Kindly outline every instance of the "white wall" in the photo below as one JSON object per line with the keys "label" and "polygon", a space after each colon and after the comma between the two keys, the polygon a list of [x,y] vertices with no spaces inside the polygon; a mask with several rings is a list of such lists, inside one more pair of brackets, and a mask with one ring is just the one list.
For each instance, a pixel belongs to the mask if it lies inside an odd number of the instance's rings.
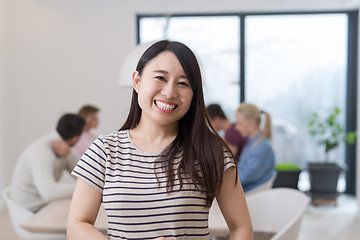
{"label": "white wall", "polygon": [[26,145],[43,134],[53,129],[60,115],[69,111],[75,112],[84,103],[96,104],[100,109],[100,125],[97,132],[103,134],[111,133],[121,126],[127,114],[130,99],[131,89],[123,89],[117,86],[118,73],[121,62],[135,42],[135,13],[193,12],[275,11],[327,10],[346,9],[357,5],[357,1],[331,0],[226,0],[108,0],[2,0],[0,7],[0,31],[7,36],[0,44],[1,105],[0,126],[1,135],[0,144],[0,188],[9,185],[13,168],[19,155]]}
{"label": "white wall", "polygon": [[[13,20],[13,3],[9,0],[2,0],[0,3],[0,189],[5,185],[6,181],[6,177],[10,175],[5,173],[8,172],[5,170],[9,165],[7,161],[5,161],[5,150],[9,145],[7,141],[7,136],[11,133],[5,128],[12,125],[10,123],[14,118],[9,109],[12,105],[7,103],[12,101],[12,89],[14,89],[12,82],[11,70],[12,64],[12,57],[11,52],[13,48],[11,43],[12,38]],[[0,200],[0,208],[4,204]]]}
{"label": "white wall", "polygon": [[[359,40],[358,46],[358,69],[357,96],[357,141],[356,150],[357,148],[356,155],[357,162],[356,171],[356,192],[358,203],[358,211],[357,218],[360,219],[360,96],[359,98],[360,90],[360,41]],[[360,19],[359,17],[358,31],[360,34]],[[359,39],[360,40],[360,36],[358,36],[358,41]]]}

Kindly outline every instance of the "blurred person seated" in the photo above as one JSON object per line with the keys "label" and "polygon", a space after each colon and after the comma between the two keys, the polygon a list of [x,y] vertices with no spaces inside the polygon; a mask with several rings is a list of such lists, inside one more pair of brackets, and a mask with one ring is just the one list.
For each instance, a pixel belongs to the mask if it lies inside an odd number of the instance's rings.
{"label": "blurred person seated", "polygon": [[242,136],[240,132],[236,129],[236,124],[231,122],[226,116],[221,107],[219,104],[210,104],[207,108],[207,112],[211,123],[214,128],[217,132],[222,131],[224,131],[224,139],[228,145],[232,152],[234,156],[236,161],[238,161],[241,153],[246,143],[247,139],[246,137]]}
{"label": "blurred person seated", "polygon": [[79,110],[78,115],[84,118],[85,120],[85,125],[84,130],[80,137],[79,141],[76,143],[72,149],[75,155],[80,159],[81,157],[84,153],[97,137],[97,136],[91,133],[91,129],[95,129],[98,127],[99,119],[99,110],[97,107],[90,105],[85,105]]}
{"label": "blurred person seated", "polygon": [[[78,162],[78,158],[72,153],[71,148],[78,140],[83,130],[85,124],[85,120],[76,114],[65,114],[58,121],[56,129],[30,144],[23,152],[20,156],[16,164],[12,178],[10,198],[15,202],[31,211],[35,212],[52,200],[67,197],[71,197],[75,186],[76,180],[69,174]],[[63,179],[65,174],[69,175],[67,181],[59,181]],[[69,179],[73,180],[70,183]]]}
{"label": "blurred person seated", "polygon": [[[240,157],[238,165],[238,173],[245,193],[246,192],[259,186],[276,176],[274,152],[270,141],[272,137],[271,120],[270,114],[259,110],[257,106],[247,103],[242,103],[239,107],[236,114],[236,127],[244,137],[248,137],[248,140]],[[260,130],[261,118],[261,114],[265,114],[265,121],[264,128]]]}

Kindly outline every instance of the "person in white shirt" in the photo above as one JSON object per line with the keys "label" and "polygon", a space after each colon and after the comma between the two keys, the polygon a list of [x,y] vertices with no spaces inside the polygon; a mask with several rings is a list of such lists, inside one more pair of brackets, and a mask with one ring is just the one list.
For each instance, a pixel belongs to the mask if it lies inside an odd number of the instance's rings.
{"label": "person in white shirt", "polygon": [[[17,162],[12,178],[10,197],[13,201],[26,208],[34,212],[38,211],[42,207],[52,200],[60,198],[71,197],[75,186],[75,181],[69,174],[77,163],[78,159],[71,151],[71,147],[77,142],[83,130],[86,121],[81,117],[75,114],[65,114],[59,120],[56,129],[32,143],[24,150]],[[60,181],[63,179],[67,179],[67,181]]]}

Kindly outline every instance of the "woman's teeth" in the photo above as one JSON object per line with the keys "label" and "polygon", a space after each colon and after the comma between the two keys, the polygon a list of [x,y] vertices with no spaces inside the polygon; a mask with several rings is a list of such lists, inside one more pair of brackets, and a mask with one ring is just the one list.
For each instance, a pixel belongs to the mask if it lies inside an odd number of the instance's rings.
{"label": "woman's teeth", "polygon": [[157,102],[156,100],[156,105],[161,109],[163,110],[170,111],[174,109],[175,109],[176,105],[164,103],[165,102]]}

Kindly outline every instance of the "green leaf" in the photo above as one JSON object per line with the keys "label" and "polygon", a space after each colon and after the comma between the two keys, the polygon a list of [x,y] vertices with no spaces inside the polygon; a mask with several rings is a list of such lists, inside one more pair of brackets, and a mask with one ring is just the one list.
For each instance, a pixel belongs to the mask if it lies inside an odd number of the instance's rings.
{"label": "green leaf", "polygon": [[345,141],[349,144],[354,144],[356,139],[357,135],[355,131],[351,131],[353,132],[348,132],[345,138]]}
{"label": "green leaf", "polygon": [[318,113],[312,113],[310,117],[308,123],[309,130],[309,134],[315,137],[319,145],[324,147],[326,155],[328,155],[328,152],[338,147],[342,141],[346,142],[350,144],[354,144],[356,139],[356,132],[350,132],[345,135],[343,126],[339,123],[340,109],[337,107],[333,107],[335,108],[331,109],[327,116],[320,118]]}
{"label": "green leaf", "polygon": [[289,163],[279,163],[277,164],[276,165],[276,170],[279,171],[296,171],[300,170],[300,167],[298,165]]}

